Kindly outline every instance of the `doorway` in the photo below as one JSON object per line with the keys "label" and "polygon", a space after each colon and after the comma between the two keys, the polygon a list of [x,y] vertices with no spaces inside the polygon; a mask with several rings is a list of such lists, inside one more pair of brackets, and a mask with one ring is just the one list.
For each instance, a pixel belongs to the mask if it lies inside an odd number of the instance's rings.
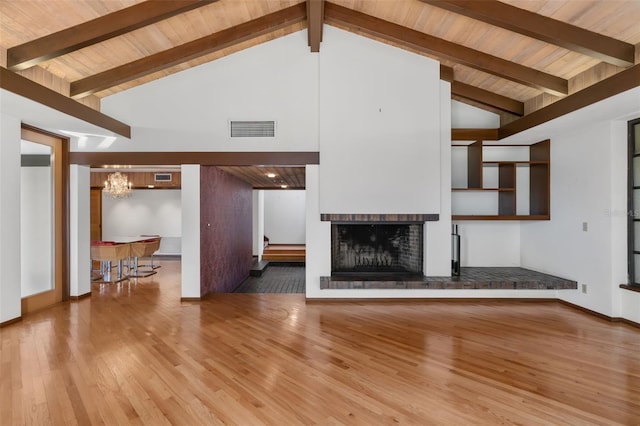
{"label": "doorway", "polygon": [[68,276],[68,193],[68,139],[23,124],[21,131],[21,274],[21,304],[22,314],[27,314],[68,299],[69,295]]}

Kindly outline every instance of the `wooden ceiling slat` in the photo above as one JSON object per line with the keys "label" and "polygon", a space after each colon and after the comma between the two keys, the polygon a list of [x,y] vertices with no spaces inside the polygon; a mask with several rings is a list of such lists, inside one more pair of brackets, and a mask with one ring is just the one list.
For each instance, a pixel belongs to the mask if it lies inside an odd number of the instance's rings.
{"label": "wooden ceiling slat", "polygon": [[377,36],[392,41],[404,44],[411,48],[440,57],[446,58],[476,69],[534,88],[557,95],[566,95],[568,91],[568,84],[566,80],[547,73],[512,62],[442,39],[387,21],[347,8],[326,1],[325,10],[325,22],[330,23],[335,22],[342,26]]}
{"label": "wooden ceiling slat", "polygon": [[496,26],[590,56],[615,65],[624,67],[633,66],[635,47],[631,44],[560,21],[522,9],[494,0],[420,0],[425,3]]}
{"label": "wooden ceiling slat", "polygon": [[304,3],[295,5],[250,21],[201,38],[176,47],[85,78],[71,83],[71,96],[77,99],[94,93],[193,59],[291,25],[304,20],[306,16],[306,8]]}
{"label": "wooden ceiling slat", "polygon": [[193,9],[207,5],[218,0],[173,0],[171,1],[147,1],[100,17],[92,20],[25,43],[8,49],[7,54],[7,68],[13,71],[23,70],[45,61],[129,32]]}
{"label": "wooden ceiling slat", "polygon": [[0,88],[24,97],[51,108],[118,134],[127,138],[131,138],[131,130],[130,126],[61,94],[8,70],[4,67],[0,67]]}
{"label": "wooden ceiling slat", "polygon": [[[276,166],[222,166],[220,169],[237,177],[252,185],[253,189],[283,189],[281,185],[286,185],[286,189],[305,189],[305,166],[282,167]],[[276,176],[271,179],[266,175],[273,172]]]}
{"label": "wooden ceiling slat", "polygon": [[308,42],[312,52],[320,52],[320,43],[322,40],[322,32],[324,16],[324,0],[307,0],[307,11],[308,33]]}
{"label": "wooden ceiling slat", "polygon": [[451,93],[483,104],[492,107],[520,116],[524,115],[524,103],[480,88],[457,81],[453,81],[451,87]]}
{"label": "wooden ceiling slat", "polygon": [[502,139],[518,133],[592,104],[623,92],[640,86],[640,64],[638,64],[595,84],[533,112],[500,128],[499,131],[499,138]]}

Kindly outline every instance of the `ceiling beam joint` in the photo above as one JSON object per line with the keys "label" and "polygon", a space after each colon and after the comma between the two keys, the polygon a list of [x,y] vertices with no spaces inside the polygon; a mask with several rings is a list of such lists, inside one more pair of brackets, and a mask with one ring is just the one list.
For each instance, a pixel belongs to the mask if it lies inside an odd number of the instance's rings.
{"label": "ceiling beam joint", "polygon": [[16,94],[48,107],[102,128],[127,138],[131,138],[131,130],[130,126],[50,89],[20,75],[10,71],[3,67],[0,67],[0,88]]}
{"label": "ceiling beam joint", "polygon": [[495,26],[558,46],[587,55],[620,67],[628,67],[634,65],[634,45],[557,20],[538,14],[495,0],[421,0],[422,2]]}
{"label": "ceiling beam joint", "polygon": [[311,52],[320,52],[320,44],[322,40],[322,36],[324,16],[324,0],[307,0],[307,12],[308,34],[308,41]]}
{"label": "ceiling beam joint", "polygon": [[235,26],[181,45],[140,59],[112,69],[72,82],[69,95],[74,98],[81,98],[89,95],[168,68],[258,37],[303,21],[306,17],[306,7],[303,2],[295,5],[250,21]]}
{"label": "ceiling beam joint", "polygon": [[174,0],[170,1],[146,1],[57,32],[7,49],[7,68],[12,71],[18,71],[26,69],[46,61],[123,34],[199,7],[205,6],[218,0]]}
{"label": "ceiling beam joint", "polygon": [[499,139],[503,139],[507,137],[521,132],[567,114],[626,91],[640,86],[640,64],[638,64],[610,77],[540,109],[528,114],[521,118],[500,127],[499,132]]}
{"label": "ceiling beam joint", "polygon": [[466,66],[546,92],[556,95],[563,96],[568,94],[568,80],[494,56],[424,33],[341,6],[326,1],[325,8],[325,19],[327,23],[345,27],[356,32],[362,32],[406,47],[426,54],[453,61]]}

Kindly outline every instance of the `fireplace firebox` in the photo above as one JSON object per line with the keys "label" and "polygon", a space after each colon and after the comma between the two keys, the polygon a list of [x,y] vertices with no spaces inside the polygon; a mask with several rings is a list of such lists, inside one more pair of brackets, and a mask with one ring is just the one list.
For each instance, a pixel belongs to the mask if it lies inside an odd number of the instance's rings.
{"label": "fireplace firebox", "polygon": [[423,223],[386,223],[348,224],[332,223],[331,230],[332,252],[332,274],[356,274],[365,275],[406,274],[414,275],[423,273]]}

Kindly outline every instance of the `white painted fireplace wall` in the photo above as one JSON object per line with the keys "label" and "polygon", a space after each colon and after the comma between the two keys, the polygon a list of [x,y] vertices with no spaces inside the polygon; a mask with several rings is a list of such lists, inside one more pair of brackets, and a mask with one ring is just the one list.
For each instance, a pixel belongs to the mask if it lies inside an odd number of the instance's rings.
{"label": "white painted fireplace wall", "polygon": [[[323,35],[323,49],[320,54],[320,166],[307,166],[307,261],[306,290],[308,298],[379,297],[416,297],[422,293],[409,290],[320,290],[320,277],[331,275],[330,244],[330,222],[320,222],[320,214],[413,213],[437,213],[441,220],[425,223],[425,273],[432,275],[449,275],[450,268],[450,85],[439,78],[439,64],[432,60],[329,27]],[[429,297],[425,292],[419,297]]]}
{"label": "white painted fireplace wall", "polygon": [[406,213],[440,213],[440,95],[439,62],[328,26],[323,33],[323,48],[320,53],[319,73],[320,109],[320,208],[323,213],[365,214]]}

